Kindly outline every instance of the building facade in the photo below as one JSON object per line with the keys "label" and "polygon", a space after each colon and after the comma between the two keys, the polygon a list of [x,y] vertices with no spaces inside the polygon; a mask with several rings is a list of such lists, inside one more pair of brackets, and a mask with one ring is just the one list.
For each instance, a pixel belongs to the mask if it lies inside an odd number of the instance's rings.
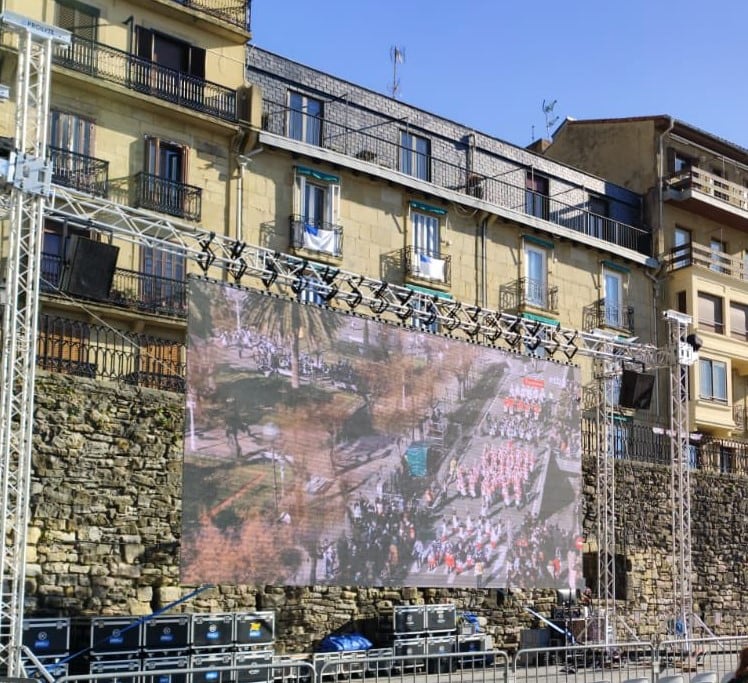
{"label": "building facade", "polygon": [[[703,344],[689,377],[689,415],[696,458],[705,457],[716,470],[736,471],[744,458],[746,435],[746,313],[748,309],[748,289],[745,283],[748,216],[748,150],[671,117],[658,116],[623,119],[576,121],[567,119],[556,132],[545,154],[603,175],[646,196],[646,221],[653,229],[654,254],[661,264],[657,273],[658,305],[688,314],[693,319],[693,328]],[[707,455],[704,443],[711,444]]]}

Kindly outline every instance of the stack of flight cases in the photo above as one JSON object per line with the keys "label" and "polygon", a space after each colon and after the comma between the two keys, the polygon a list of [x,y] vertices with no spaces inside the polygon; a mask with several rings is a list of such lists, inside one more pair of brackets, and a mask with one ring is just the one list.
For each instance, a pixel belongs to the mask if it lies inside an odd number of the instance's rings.
{"label": "stack of flight cases", "polygon": [[22,645],[31,652],[36,662],[24,652],[22,656],[22,663],[27,677],[44,680],[44,675],[39,666],[56,679],[68,675],[69,671],[68,659],[70,655],[71,631],[70,619],[65,618],[37,618],[24,620],[22,626]]}
{"label": "stack of flight cases", "polygon": [[[446,604],[396,606],[392,614],[390,647],[369,651],[368,656],[386,662],[388,657],[392,658],[391,669],[403,671],[426,671],[430,673],[444,672],[456,667],[467,668],[483,666],[493,659],[489,656],[476,654],[490,651],[493,646],[489,635],[458,629],[456,605]],[[376,666],[373,662],[369,665],[369,672]]]}
{"label": "stack of flight cases", "polygon": [[105,674],[111,677],[107,683],[225,683],[267,683],[272,676],[273,652],[275,637],[275,617],[273,612],[175,614],[146,617],[101,617],[75,620],[72,628],[73,652],[70,662],[70,674]]}

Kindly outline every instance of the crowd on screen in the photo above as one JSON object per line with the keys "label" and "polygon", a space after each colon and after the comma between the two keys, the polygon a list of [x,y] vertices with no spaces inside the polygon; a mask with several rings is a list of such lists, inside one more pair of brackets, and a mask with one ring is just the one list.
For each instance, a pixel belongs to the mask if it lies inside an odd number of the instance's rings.
{"label": "crowd on screen", "polygon": [[[514,586],[547,585],[550,580],[560,584],[568,580],[570,551],[575,541],[572,531],[540,518],[527,507],[538,476],[538,453],[545,449],[568,451],[570,446],[570,429],[563,420],[551,420],[553,415],[566,415],[567,408],[560,399],[555,401],[542,387],[527,386],[518,381],[500,401],[501,410],[496,433],[482,433],[484,443],[479,456],[473,459],[453,457],[419,496],[413,496],[412,479],[407,476],[407,462],[385,480],[380,479],[370,497],[362,495],[350,504],[347,531],[338,538],[322,541],[318,555],[318,575],[328,582],[355,583],[400,580],[412,573],[444,575],[445,581],[468,576],[479,585],[488,577],[503,577]],[[502,509],[525,513],[519,525],[498,514]],[[441,410],[429,418],[444,424],[449,417]],[[522,438],[511,431],[525,429]],[[528,435],[528,423],[535,427]]]}

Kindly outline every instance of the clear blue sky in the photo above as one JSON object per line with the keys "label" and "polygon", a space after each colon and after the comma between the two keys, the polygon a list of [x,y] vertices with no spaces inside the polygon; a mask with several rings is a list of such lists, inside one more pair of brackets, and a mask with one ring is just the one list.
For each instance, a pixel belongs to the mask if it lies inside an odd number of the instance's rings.
{"label": "clear blue sky", "polygon": [[404,48],[405,62],[398,66],[400,100],[521,146],[547,131],[543,103],[556,102],[547,119],[559,118],[552,130],[567,116],[579,119],[667,114],[748,148],[748,84],[745,77],[748,21],[748,0],[561,0],[432,0],[252,0],[253,44],[370,89],[389,94],[393,80],[392,46]]}

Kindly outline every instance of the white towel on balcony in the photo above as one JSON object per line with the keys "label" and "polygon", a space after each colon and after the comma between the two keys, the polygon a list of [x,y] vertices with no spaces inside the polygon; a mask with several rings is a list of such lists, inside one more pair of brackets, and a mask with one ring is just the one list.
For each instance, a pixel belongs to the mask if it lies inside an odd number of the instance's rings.
{"label": "white towel on balcony", "polygon": [[336,254],[336,246],[335,231],[324,229],[307,223],[304,225],[303,246],[306,248],[331,254]]}
{"label": "white towel on balcony", "polygon": [[419,254],[418,269],[418,274],[425,278],[440,281],[444,281],[444,260],[440,259],[424,254]]}

